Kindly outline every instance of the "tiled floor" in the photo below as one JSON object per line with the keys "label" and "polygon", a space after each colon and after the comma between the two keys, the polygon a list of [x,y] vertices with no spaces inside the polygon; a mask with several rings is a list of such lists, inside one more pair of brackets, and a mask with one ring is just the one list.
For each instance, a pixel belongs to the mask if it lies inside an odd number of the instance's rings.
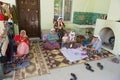
{"label": "tiled floor", "polygon": [[[52,73],[44,75],[40,76],[33,77],[25,79],[26,80],[70,80],[70,78],[72,78],[70,74],[71,73],[75,73],[78,79],[76,80],[120,80],[120,63],[118,64],[111,62],[111,59],[109,58],[105,59],[104,59],[96,61],[92,61],[88,62],[92,67],[95,71],[96,72],[91,72],[85,69],[85,65],[83,64],[79,64],[66,67],[54,69],[53,68],[50,72]],[[103,66],[104,64],[104,69],[102,70],[99,69],[96,64],[98,63],[96,62],[100,62]]]}

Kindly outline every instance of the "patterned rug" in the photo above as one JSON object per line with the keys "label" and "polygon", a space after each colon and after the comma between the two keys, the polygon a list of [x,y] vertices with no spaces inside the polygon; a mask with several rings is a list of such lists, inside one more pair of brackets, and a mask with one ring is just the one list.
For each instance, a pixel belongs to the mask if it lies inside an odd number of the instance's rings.
{"label": "patterned rug", "polygon": [[[44,44],[38,40],[35,41],[34,39],[32,42],[31,40],[30,55],[31,59],[30,62],[30,66],[26,67],[27,68],[23,68],[21,69],[16,71],[15,74],[15,80],[17,79],[18,80],[24,79],[29,77],[41,75],[45,74],[50,73],[49,69],[51,69],[63,67],[69,66],[74,64],[78,64],[88,61],[92,61],[87,59],[88,58],[74,62],[69,62],[63,55],[59,50],[47,50],[43,49],[42,45]],[[103,57],[102,55],[101,59],[104,58],[115,56],[113,54],[108,51],[104,50],[102,50]],[[107,54],[109,56],[103,56]],[[93,59],[96,60],[98,59]]]}
{"label": "patterned rug", "polygon": [[[91,60],[87,58],[77,61],[73,62],[68,61],[59,50],[55,50],[49,51],[51,50],[42,50],[42,52],[44,55],[46,61],[49,68],[50,69],[62,67],[64,67],[75,64],[84,63],[84,62],[97,60],[98,58],[95,58]],[[103,49],[102,52],[102,56],[100,58],[101,59],[114,56],[113,54],[108,51],[107,51]]]}
{"label": "patterned rug", "polygon": [[30,59],[31,57],[30,64],[28,67],[24,68],[21,69],[16,71],[15,74],[15,80],[18,79],[16,80],[20,79],[18,80],[24,79],[29,77],[41,75],[49,73],[49,70],[45,61],[44,57],[43,57],[40,45],[38,41],[31,41],[30,54]]}

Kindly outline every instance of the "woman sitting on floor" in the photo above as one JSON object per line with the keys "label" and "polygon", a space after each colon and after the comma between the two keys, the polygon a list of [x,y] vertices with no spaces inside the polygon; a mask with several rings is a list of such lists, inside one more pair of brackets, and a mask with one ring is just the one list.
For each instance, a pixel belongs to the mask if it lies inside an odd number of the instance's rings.
{"label": "woman sitting on floor", "polygon": [[98,35],[94,35],[92,40],[90,44],[88,44],[86,49],[87,51],[87,53],[90,58],[96,55],[101,55],[102,42],[100,36]]}
{"label": "woman sitting on floor", "polygon": [[26,32],[25,31],[21,31],[20,35],[16,35],[14,38],[15,42],[16,40],[17,46],[17,54],[13,55],[17,57],[23,57],[21,56],[25,55],[29,53],[29,47],[30,45],[28,39],[27,41]]}
{"label": "woman sitting on floor", "polygon": [[44,45],[44,48],[47,49],[51,50],[55,49],[59,49],[60,47],[59,43],[56,41],[59,40],[58,36],[55,32],[55,29],[53,27],[50,32],[47,36],[47,41]]}
{"label": "woman sitting on floor", "polygon": [[67,48],[76,48],[80,47],[80,44],[76,43],[76,37],[75,32],[71,31],[69,34],[69,41],[68,39],[69,42],[67,46]]}

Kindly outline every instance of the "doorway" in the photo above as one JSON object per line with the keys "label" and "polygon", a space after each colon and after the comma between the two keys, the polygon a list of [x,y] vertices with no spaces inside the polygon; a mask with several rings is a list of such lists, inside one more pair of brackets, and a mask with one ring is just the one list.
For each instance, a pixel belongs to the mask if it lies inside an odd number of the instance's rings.
{"label": "doorway", "polygon": [[26,32],[29,38],[30,37],[40,37],[41,39],[41,33],[40,18],[40,0],[16,0],[16,2],[18,13],[18,18],[19,30],[26,30]]}

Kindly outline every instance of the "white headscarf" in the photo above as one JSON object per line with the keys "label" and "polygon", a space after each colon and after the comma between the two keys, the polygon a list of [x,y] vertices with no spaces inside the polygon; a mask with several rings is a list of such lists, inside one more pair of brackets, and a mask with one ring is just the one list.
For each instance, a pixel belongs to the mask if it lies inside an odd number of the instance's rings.
{"label": "white headscarf", "polygon": [[22,32],[24,32],[25,33],[23,37],[27,37],[26,32],[25,30],[21,30],[20,33],[21,37],[22,36]]}
{"label": "white headscarf", "polygon": [[61,20],[62,18],[60,15],[57,20],[58,22],[60,18]]}
{"label": "white headscarf", "polygon": [[52,31],[56,31],[55,30],[53,27],[50,31],[51,34]]}
{"label": "white headscarf", "polygon": [[101,39],[99,35],[95,34],[94,33],[94,37],[97,37],[101,42]]}
{"label": "white headscarf", "polygon": [[[75,40],[75,32],[71,31],[69,34],[70,40]],[[73,33],[74,36],[72,36]]]}

